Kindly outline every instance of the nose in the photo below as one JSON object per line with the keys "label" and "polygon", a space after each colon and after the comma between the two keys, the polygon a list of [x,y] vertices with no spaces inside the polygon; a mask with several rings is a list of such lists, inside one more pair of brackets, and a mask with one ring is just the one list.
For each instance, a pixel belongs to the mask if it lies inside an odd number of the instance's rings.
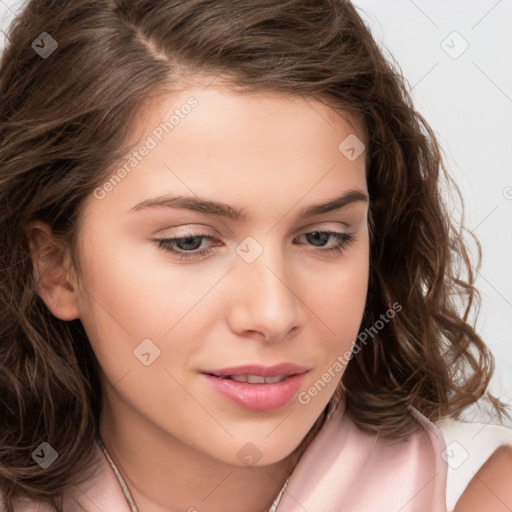
{"label": "nose", "polygon": [[255,260],[249,263],[242,258],[237,258],[234,269],[231,273],[232,287],[229,320],[231,329],[239,335],[260,338],[270,341],[281,341],[298,333],[304,323],[304,299],[300,284],[294,273],[293,268],[286,260],[286,256],[282,250],[278,249],[271,250],[266,246],[261,255]]}

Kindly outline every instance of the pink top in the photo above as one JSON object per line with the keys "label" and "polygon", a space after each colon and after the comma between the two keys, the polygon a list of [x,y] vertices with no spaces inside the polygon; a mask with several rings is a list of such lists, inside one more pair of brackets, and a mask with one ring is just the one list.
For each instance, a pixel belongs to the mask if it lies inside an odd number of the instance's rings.
{"label": "pink top", "polygon": [[415,409],[410,411],[424,428],[411,436],[407,442],[393,442],[384,440],[377,435],[364,433],[351,421],[350,416],[344,414],[344,406],[342,402],[301,458],[292,475],[277,510],[281,512],[301,512],[307,511],[338,512],[342,511],[353,512],[446,512],[446,488],[447,466],[441,455],[445,447],[443,436],[436,426]]}
{"label": "pink top", "polygon": [[[441,456],[446,445],[439,429],[414,408],[410,411],[424,429],[413,434],[407,442],[394,442],[384,440],[378,436],[362,432],[351,420],[342,401],[304,453],[291,476],[276,512],[341,512],[446,512],[446,493],[447,465]],[[75,499],[86,512],[131,512],[115,473],[98,444],[96,453],[101,460],[101,469],[93,479],[80,487]],[[18,512],[42,512],[43,509],[25,502]]]}

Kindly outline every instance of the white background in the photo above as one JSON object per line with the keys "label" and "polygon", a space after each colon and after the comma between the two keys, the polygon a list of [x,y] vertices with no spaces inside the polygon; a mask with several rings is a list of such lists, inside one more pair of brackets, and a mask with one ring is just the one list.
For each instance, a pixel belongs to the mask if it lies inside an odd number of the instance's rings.
{"label": "white background", "polygon": [[[512,401],[512,336],[509,323],[512,318],[512,170],[510,151],[512,141],[512,0],[353,0],[376,38],[397,62],[410,85],[417,110],[422,113],[436,133],[444,152],[448,169],[461,189],[465,203],[465,225],[482,241],[483,261],[476,283],[482,297],[482,306],[476,323],[477,329],[495,355],[497,372],[492,382],[492,390],[505,401]],[[0,0],[0,30],[6,32],[10,22],[24,2],[17,0]],[[6,40],[5,34],[0,31],[0,47]]]}

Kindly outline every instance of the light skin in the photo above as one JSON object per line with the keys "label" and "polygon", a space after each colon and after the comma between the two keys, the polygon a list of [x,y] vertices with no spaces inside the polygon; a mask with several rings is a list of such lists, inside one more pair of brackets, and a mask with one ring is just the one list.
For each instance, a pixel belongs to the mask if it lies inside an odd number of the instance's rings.
{"label": "light skin", "polygon": [[512,448],[508,446],[501,446],[494,453],[481,467],[471,480],[455,506],[454,512],[510,512],[512,509],[512,488],[510,484],[512,480]]}
{"label": "light skin", "polygon": [[[246,512],[267,511],[296,462],[299,446],[326,406],[343,374],[342,370],[306,405],[294,400],[275,411],[255,412],[239,408],[214,391],[199,371],[254,363],[268,366],[287,361],[309,368],[300,391],[307,391],[355,342],[366,301],[369,265],[368,200],[354,201],[337,210],[308,217],[299,216],[304,208],[333,200],[351,189],[367,195],[364,154],[352,162],[337,148],[349,134],[365,135],[320,101],[273,94],[240,95],[221,87],[191,87],[156,101],[138,118],[131,141],[142,141],[192,95],[199,104],[102,199],[89,196],[78,241],[82,272],[78,279],[67,250],[46,252],[52,243],[50,228],[40,222],[33,222],[26,231],[34,256],[42,252],[52,256],[34,259],[39,282],[38,291],[52,313],[63,320],[81,319],[101,368],[106,404],[101,417],[100,433],[142,512],[196,509],[200,512],[239,512],[242,498]],[[246,220],[235,220],[164,206],[130,210],[140,202],[167,194],[182,195],[222,202],[245,212]],[[154,240],[188,235],[211,235],[175,246],[181,252],[211,249],[208,254],[185,261],[159,247]],[[148,337],[160,349],[160,355],[147,367],[133,355],[138,345]],[[264,251],[249,264],[235,249],[250,236]],[[338,237],[310,235],[326,229],[355,236],[338,254],[326,250],[340,245]],[[253,443],[261,457],[254,467],[247,467],[237,454],[248,443]]]}

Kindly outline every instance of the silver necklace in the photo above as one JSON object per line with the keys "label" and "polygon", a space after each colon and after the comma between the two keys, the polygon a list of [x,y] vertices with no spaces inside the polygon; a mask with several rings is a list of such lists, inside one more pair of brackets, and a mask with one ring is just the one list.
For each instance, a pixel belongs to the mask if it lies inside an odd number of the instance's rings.
{"label": "silver necklace", "polygon": [[[101,438],[99,438],[99,443],[116,476],[120,484],[124,494],[132,512],[139,512],[139,511],[123,478],[117,467],[111,458]],[[275,500],[270,508],[268,512],[276,512],[279,503],[290,478],[288,477]]]}

